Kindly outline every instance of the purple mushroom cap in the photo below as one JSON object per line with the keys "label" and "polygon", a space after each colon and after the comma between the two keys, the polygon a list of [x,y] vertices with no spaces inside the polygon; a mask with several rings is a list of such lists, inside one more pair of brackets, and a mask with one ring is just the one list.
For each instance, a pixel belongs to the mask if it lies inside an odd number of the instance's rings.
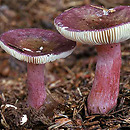
{"label": "purple mushroom cap", "polygon": [[[106,9],[101,7],[93,6],[86,5],[78,8],[73,8],[64,12],[57,17],[55,19],[54,23],[58,31],[64,36],[69,39],[80,42],[86,44],[99,44],[99,45],[103,43],[108,44],[121,42],[130,38],[130,6],[120,6],[110,9]],[[103,37],[107,37],[106,39]],[[100,38],[97,37],[100,36]]]}
{"label": "purple mushroom cap", "polygon": [[103,8],[102,7],[96,8],[95,7],[86,5],[79,8],[74,8],[67,11],[66,11],[60,15],[55,19],[55,25],[57,25],[61,27],[66,27],[66,30],[73,31],[86,31],[90,30],[90,31],[94,30],[110,28],[116,26],[123,24],[128,23],[130,22],[130,7],[128,6],[121,6],[108,10],[108,13],[107,10],[103,10]]}
{"label": "purple mushroom cap", "polygon": [[[34,62],[34,59],[32,59],[33,58],[38,59],[36,58],[41,57],[41,64],[44,63],[58,59],[58,56],[61,54],[63,55],[59,57],[59,58],[63,58],[69,55],[76,45],[76,43],[65,38],[59,34],[55,32],[41,29],[35,28],[31,29],[21,29],[11,30],[1,35],[1,42],[2,40],[1,46],[4,48],[8,48],[4,50],[11,54],[11,52],[13,56],[20,60],[24,60],[28,62]],[[31,58],[32,60],[33,61],[29,61],[30,59],[28,58]],[[47,62],[43,59],[47,59],[48,58]],[[22,54],[24,57],[24,59],[22,59]],[[17,52],[17,54],[13,54],[16,52]],[[69,53],[64,53],[67,52]],[[50,55],[50,60],[49,58]],[[40,62],[39,63],[40,65]]]}

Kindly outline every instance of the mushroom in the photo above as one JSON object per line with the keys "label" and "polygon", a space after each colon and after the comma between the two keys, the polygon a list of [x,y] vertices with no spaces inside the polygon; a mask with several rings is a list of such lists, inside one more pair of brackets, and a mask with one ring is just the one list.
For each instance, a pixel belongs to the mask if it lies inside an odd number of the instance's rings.
{"label": "mushroom", "polygon": [[95,45],[98,54],[97,61],[95,76],[91,92],[90,93],[87,100],[87,106],[89,114],[103,114],[107,113],[116,107],[119,91],[120,68],[121,66],[121,55],[120,42],[124,41],[130,38],[130,6],[120,6],[110,9],[104,9],[106,8],[91,5],[88,5],[77,8],[73,8],[69,10],[68,10],[61,14],[56,18],[55,17],[54,23],[58,31],[65,37],[74,41],[75,41],[86,44]]}
{"label": "mushroom", "polygon": [[0,45],[5,51],[14,57],[19,60],[26,61],[27,63],[27,78],[28,94],[27,103],[32,107],[36,109],[38,109],[42,104],[43,106],[44,101],[46,98],[46,92],[44,82],[44,65],[45,63],[54,61],[57,59],[64,58],[71,54],[75,48],[76,44],[76,43],[65,38],[61,35],[55,32],[50,31],[42,29],[33,28],[31,29],[21,29],[11,30],[2,34],[1,36],[1,40]]}

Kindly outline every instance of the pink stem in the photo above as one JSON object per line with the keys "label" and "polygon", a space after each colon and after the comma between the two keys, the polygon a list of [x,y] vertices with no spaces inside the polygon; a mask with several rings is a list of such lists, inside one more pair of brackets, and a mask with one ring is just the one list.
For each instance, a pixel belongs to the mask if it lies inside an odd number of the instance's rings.
{"label": "pink stem", "polygon": [[36,109],[38,109],[42,104],[43,106],[43,103],[46,97],[46,92],[44,84],[44,64],[40,65],[32,64],[33,63],[28,63],[27,66],[27,74],[28,80],[27,78],[28,90],[28,97],[27,101],[29,105]]}
{"label": "pink stem", "polygon": [[114,43],[116,44],[106,45],[96,46],[96,47],[98,54],[96,69],[94,82],[90,93],[87,100],[88,110],[89,113],[92,114],[103,114],[107,113],[116,107],[118,95],[119,93],[119,82],[120,76],[121,58],[121,51],[120,44],[118,43]]}

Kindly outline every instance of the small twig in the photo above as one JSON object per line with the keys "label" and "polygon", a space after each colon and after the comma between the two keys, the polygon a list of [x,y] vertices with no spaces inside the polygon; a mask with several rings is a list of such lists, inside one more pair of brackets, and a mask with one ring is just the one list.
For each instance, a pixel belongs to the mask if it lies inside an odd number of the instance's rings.
{"label": "small twig", "polygon": [[56,129],[68,123],[69,122],[71,122],[71,120],[67,120],[69,121],[66,121],[61,124],[55,124],[49,127],[48,130],[55,129]]}
{"label": "small twig", "polygon": [[75,76],[74,72],[72,70],[71,72],[71,68],[70,70],[67,66],[63,67],[65,68],[65,70],[73,76]]}
{"label": "small twig", "polygon": [[84,103],[80,105],[80,109],[76,112],[79,113],[81,111],[84,105]]}
{"label": "small twig", "polygon": [[114,112],[110,113],[110,115],[115,114],[122,111],[129,109],[130,109],[130,107],[125,107],[127,108],[123,108]]}
{"label": "small twig", "polygon": [[3,114],[2,113],[1,111],[1,118],[2,116],[1,123],[2,125],[7,128],[10,129],[10,127],[7,123]]}
{"label": "small twig", "polygon": [[54,82],[49,85],[49,89],[53,89],[58,87],[56,85],[60,83],[61,83],[61,79],[58,80]]}
{"label": "small twig", "polygon": [[3,93],[1,95],[2,97],[2,99],[5,103],[5,97]]}
{"label": "small twig", "polygon": [[16,105],[18,103],[18,99],[17,98],[14,105]]}
{"label": "small twig", "polygon": [[79,87],[77,89],[79,93],[80,96],[82,97],[83,96],[81,91]]}
{"label": "small twig", "polygon": [[85,116],[88,116],[87,109],[87,107],[84,101],[84,104]]}
{"label": "small twig", "polygon": [[98,9],[105,10],[107,13],[108,11],[108,9],[101,7],[93,5],[90,5],[93,7]]}
{"label": "small twig", "polygon": [[99,121],[95,121],[91,122],[87,122],[83,124],[86,126],[89,126],[96,125],[100,123]]}

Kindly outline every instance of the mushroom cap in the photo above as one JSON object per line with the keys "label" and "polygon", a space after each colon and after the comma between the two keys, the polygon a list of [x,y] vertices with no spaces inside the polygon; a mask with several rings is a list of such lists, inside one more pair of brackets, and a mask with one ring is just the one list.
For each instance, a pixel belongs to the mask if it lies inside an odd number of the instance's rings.
{"label": "mushroom cap", "polygon": [[2,34],[0,38],[1,39],[0,44],[1,47],[8,53],[14,57],[20,60],[22,60],[30,63],[39,64],[44,64],[44,63],[53,61],[57,59],[64,58],[71,54],[75,48],[76,44],[76,43],[63,37],[63,36],[55,32],[42,29],[34,28],[30,29],[21,29],[11,30]]}
{"label": "mushroom cap", "polygon": [[69,39],[86,44],[97,44],[95,45],[107,44],[116,43],[124,41],[130,38],[130,6],[119,6],[111,9],[107,9],[97,6],[89,5],[91,6],[88,5],[77,8],[74,8],[67,10],[63,13],[59,15],[59,16],[55,18],[54,23],[58,31],[64,36]]}

